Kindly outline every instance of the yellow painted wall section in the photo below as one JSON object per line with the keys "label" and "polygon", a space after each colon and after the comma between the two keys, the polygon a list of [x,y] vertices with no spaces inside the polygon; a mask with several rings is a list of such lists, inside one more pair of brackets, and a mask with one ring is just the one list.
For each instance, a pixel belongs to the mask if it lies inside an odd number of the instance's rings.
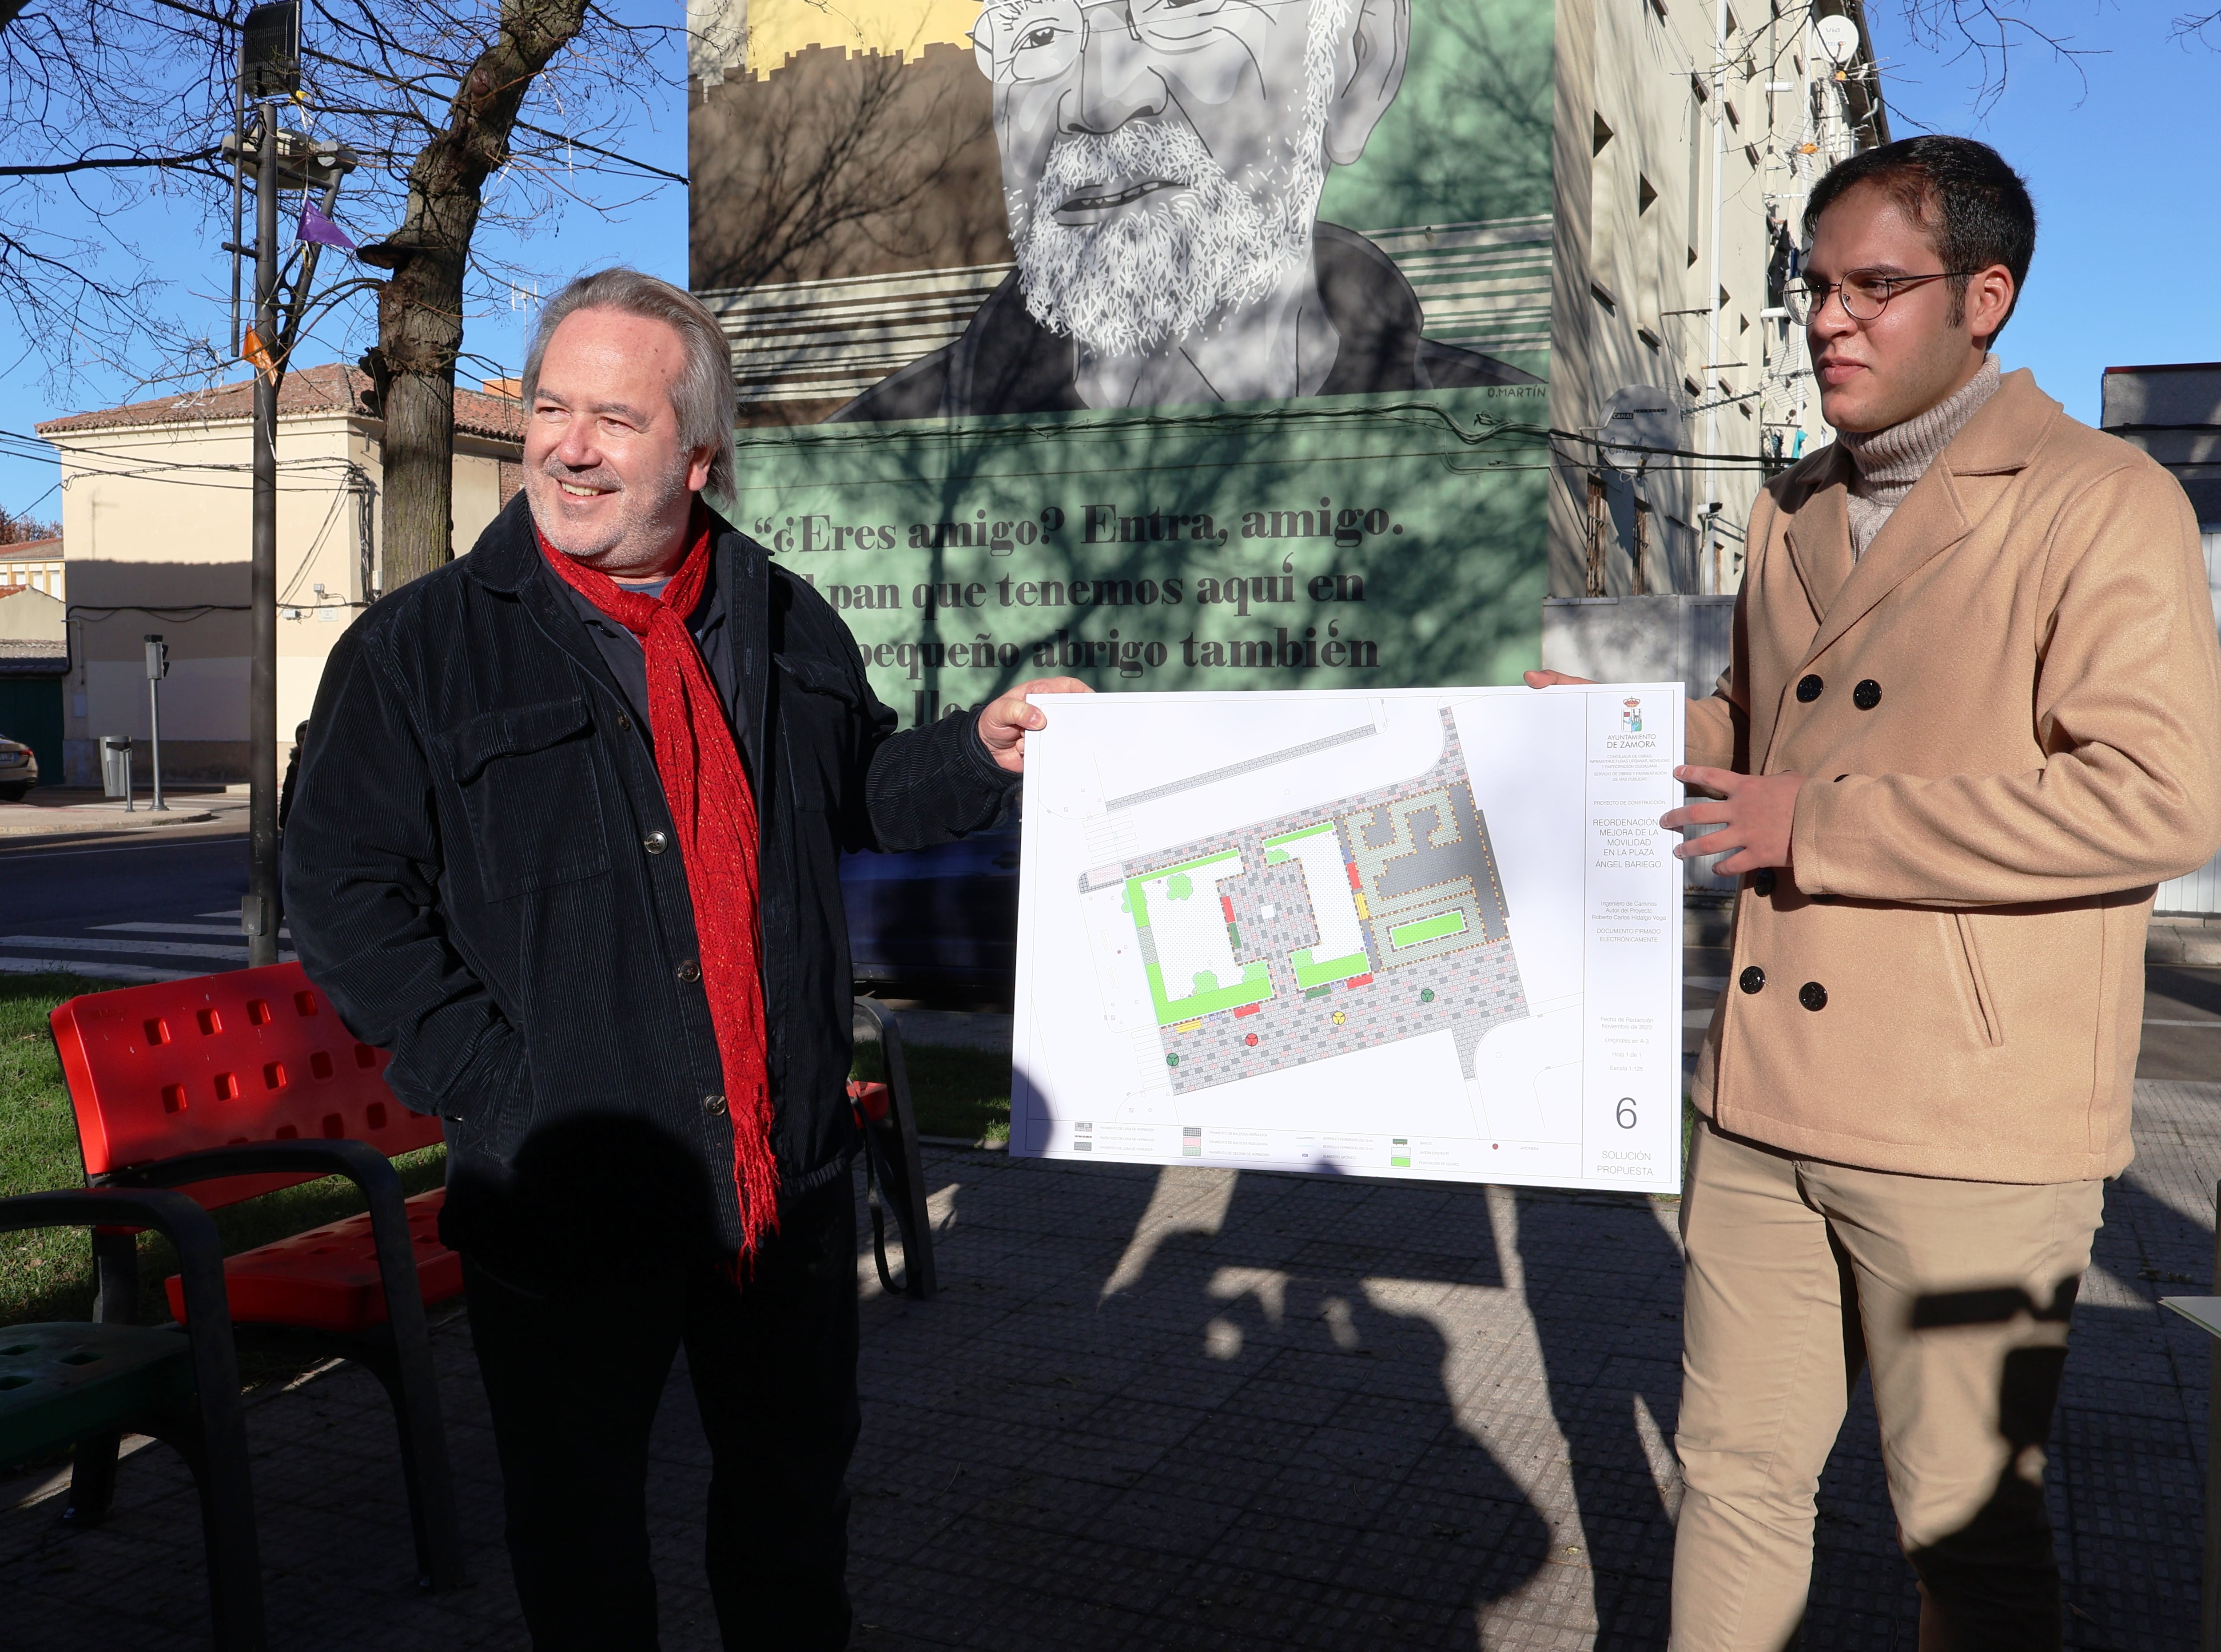
{"label": "yellow painted wall section", "polygon": [[748,9],[747,69],[759,78],[785,65],[789,58],[813,46],[917,58],[930,44],[967,45],[981,9],[977,0],[752,0]]}

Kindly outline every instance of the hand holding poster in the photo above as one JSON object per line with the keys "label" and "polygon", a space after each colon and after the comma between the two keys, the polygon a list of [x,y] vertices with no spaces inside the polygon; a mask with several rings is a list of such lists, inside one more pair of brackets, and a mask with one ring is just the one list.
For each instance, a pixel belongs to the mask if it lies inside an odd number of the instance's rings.
{"label": "hand holding poster", "polygon": [[1059,698],[1048,726],[1028,739],[1010,1144],[1021,1154],[1674,1193],[1680,1174],[1680,870],[1658,817],[1675,801],[1684,691],[1679,684]]}

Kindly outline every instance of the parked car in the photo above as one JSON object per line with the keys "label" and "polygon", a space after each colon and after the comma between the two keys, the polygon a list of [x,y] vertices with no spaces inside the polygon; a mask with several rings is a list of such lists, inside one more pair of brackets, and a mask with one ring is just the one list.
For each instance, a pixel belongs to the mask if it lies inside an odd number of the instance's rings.
{"label": "parked car", "polygon": [[38,782],[39,772],[35,757],[29,746],[0,734],[0,801],[19,801],[23,800]]}
{"label": "parked car", "polygon": [[1015,820],[1007,826],[935,847],[898,854],[866,852],[842,857],[840,875],[849,931],[854,977],[860,985],[918,998],[1009,1003],[1014,988],[1020,829]]}

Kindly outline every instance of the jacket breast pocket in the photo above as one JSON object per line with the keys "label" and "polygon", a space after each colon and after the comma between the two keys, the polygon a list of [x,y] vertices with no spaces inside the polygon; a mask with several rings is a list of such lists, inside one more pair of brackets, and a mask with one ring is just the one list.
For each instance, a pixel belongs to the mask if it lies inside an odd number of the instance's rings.
{"label": "jacket breast pocket", "polygon": [[487,712],[460,725],[445,736],[466,809],[484,898],[495,902],[608,872],[610,862],[591,735],[593,720],[583,695]]}

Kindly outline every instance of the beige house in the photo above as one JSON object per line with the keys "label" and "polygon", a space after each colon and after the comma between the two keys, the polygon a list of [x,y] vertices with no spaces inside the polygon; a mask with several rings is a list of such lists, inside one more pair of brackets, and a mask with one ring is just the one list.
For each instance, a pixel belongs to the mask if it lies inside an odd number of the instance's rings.
{"label": "beige house", "polygon": [[58,537],[0,545],[0,589],[27,588],[58,599],[66,599],[63,539]]}
{"label": "beige house", "polygon": [[[252,381],[47,421],[37,431],[58,450],[62,469],[63,522],[71,667],[64,705],[66,782],[97,784],[97,737],[149,733],[144,637],[156,633],[168,642],[171,669],[162,689],[163,772],[175,780],[238,781],[247,777],[250,616]],[[383,589],[379,528],[382,422],[371,408],[367,376],[335,364],[291,372],[280,392],[278,427],[278,718],[282,742],[310,713],[326,658],[346,627]],[[465,552],[520,486],[523,411],[515,397],[458,390],[455,398],[454,542]]]}

